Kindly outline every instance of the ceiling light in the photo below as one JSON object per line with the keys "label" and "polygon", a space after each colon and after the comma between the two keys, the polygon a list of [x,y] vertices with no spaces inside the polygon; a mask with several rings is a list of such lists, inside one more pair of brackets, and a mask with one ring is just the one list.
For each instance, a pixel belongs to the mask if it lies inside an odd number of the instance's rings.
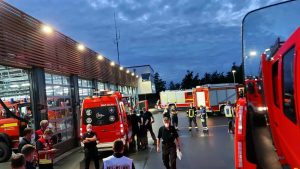
{"label": "ceiling light", "polygon": [[103,60],[105,58],[103,56],[99,54],[97,57],[98,60]]}
{"label": "ceiling light", "polygon": [[18,85],[10,85],[11,88],[18,88],[20,86]]}
{"label": "ceiling light", "polygon": [[79,51],[84,51],[85,50],[85,46],[83,44],[79,44],[78,43],[77,48]]}
{"label": "ceiling light", "polygon": [[53,30],[50,26],[46,25],[42,25],[42,31],[47,34],[51,34],[53,31]]}
{"label": "ceiling light", "polygon": [[111,61],[110,65],[113,66],[115,66],[115,62],[113,61]]}

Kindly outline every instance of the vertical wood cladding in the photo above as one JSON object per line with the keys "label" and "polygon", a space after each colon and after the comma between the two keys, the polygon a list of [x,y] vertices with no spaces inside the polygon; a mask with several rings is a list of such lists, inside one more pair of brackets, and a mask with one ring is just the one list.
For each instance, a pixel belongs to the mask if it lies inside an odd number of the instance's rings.
{"label": "vertical wood cladding", "polygon": [[108,82],[113,84],[133,86],[133,87],[137,87],[137,79],[130,74],[126,74],[126,70],[120,71],[119,69],[119,65],[115,65],[114,67],[110,66],[110,60],[106,59],[99,61],[97,58],[97,53],[87,48],[83,51],[79,51],[77,48],[78,43],[72,39],[55,30],[51,34],[47,34],[41,31],[43,23],[36,19],[30,16],[1,0],[0,1],[0,64],[3,65],[12,66],[22,68],[31,68],[32,66],[43,67],[48,71],[68,75],[75,74],[83,78],[92,79],[96,79],[103,82]]}

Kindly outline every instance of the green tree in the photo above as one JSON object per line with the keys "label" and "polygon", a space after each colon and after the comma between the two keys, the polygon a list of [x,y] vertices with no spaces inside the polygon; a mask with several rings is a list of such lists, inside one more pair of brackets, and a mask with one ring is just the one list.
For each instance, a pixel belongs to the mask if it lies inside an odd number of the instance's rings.
{"label": "green tree", "polygon": [[158,98],[159,97],[159,93],[162,91],[166,90],[166,82],[161,79],[159,73],[156,72],[154,75],[154,82],[156,90],[156,94]]}
{"label": "green tree", "polygon": [[191,71],[187,70],[187,72],[183,79],[182,78],[181,87],[183,89],[191,89],[195,87],[200,84],[199,74],[197,73],[194,77],[193,72],[194,71]]}
{"label": "green tree", "polygon": [[179,90],[181,86],[180,85],[179,83],[174,83],[172,80],[169,85],[169,90]]}

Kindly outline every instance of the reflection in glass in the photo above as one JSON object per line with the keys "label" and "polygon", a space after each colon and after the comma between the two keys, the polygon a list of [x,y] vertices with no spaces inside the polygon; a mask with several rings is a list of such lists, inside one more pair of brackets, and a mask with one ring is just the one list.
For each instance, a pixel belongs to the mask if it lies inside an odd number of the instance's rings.
{"label": "reflection in glass", "polygon": [[69,77],[57,75],[46,74],[45,76],[49,78],[47,79],[46,80],[46,92],[47,96],[48,114],[48,118],[51,125],[55,133],[54,136],[54,143],[59,143],[66,140],[73,138],[74,136],[73,128],[71,127],[73,119],[72,114],[71,102],[70,81]]}
{"label": "reflection in glass", "polygon": [[243,25],[243,54],[245,70],[245,76],[258,76],[259,73],[261,54],[265,52],[267,53],[275,42],[278,37],[283,41],[284,41],[300,26],[299,21],[300,17],[299,13],[300,5],[300,1],[294,1],[288,3],[257,11],[249,14],[245,19]]}

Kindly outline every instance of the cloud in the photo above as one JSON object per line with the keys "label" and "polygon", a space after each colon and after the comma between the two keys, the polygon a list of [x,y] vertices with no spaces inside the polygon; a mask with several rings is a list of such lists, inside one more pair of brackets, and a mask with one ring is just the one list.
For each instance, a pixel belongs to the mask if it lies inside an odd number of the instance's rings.
{"label": "cloud", "polygon": [[54,26],[60,31],[78,41],[82,42],[90,48],[105,55],[112,60],[117,60],[116,46],[114,43],[115,34],[114,21],[114,11],[116,14],[117,26],[121,33],[121,37],[119,45],[120,51],[120,59],[123,66],[128,66],[150,64],[156,71],[160,73],[163,79],[178,81],[185,74],[186,70],[190,69],[201,74],[217,70],[222,71],[226,71],[230,69],[232,62],[241,63],[240,36],[240,27],[243,16],[249,11],[267,4],[275,3],[281,1],[277,0],[260,1],[256,0],[242,1],[230,0],[226,1],[220,0],[213,0],[209,1],[203,0],[179,0],[175,1],[165,0],[78,0],[74,1],[70,0],[61,1],[35,0],[20,1],[18,0],[6,0],[10,3],[33,16]]}

